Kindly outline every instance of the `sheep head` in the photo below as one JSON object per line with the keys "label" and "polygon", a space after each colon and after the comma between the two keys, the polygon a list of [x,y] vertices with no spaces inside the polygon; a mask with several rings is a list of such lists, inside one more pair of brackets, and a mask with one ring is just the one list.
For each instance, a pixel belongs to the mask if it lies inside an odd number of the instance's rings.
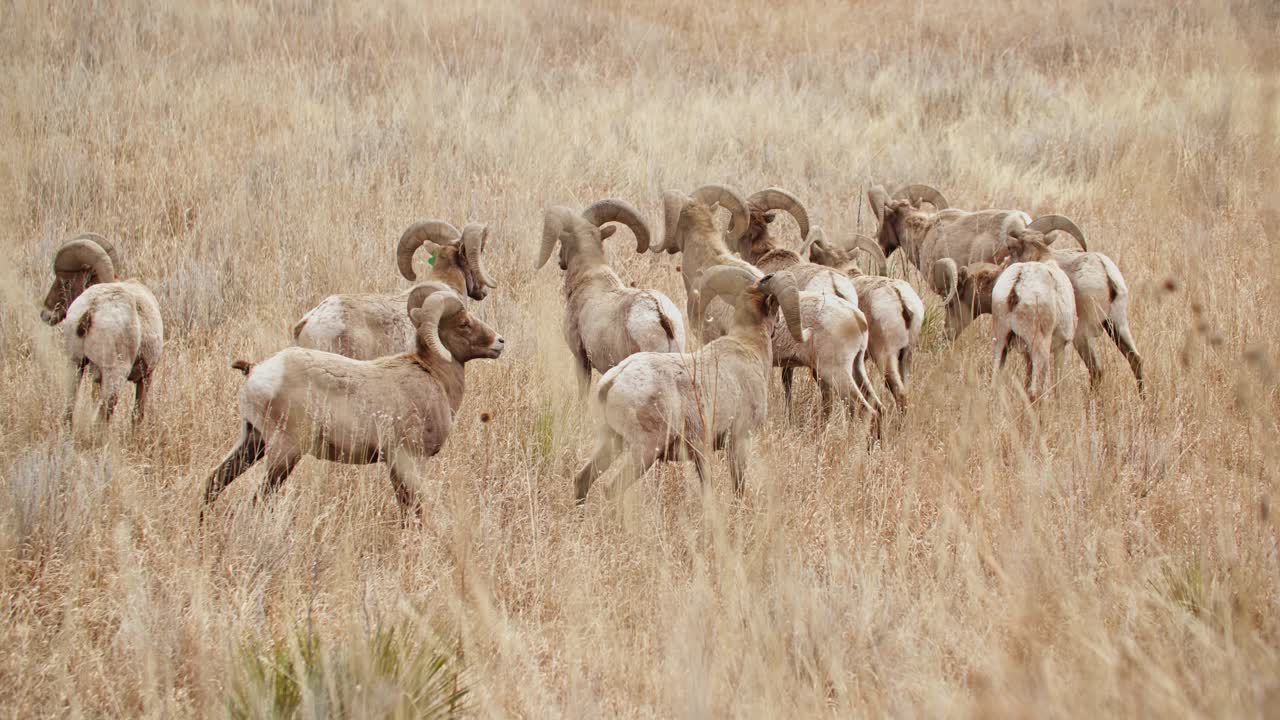
{"label": "sheep head", "polygon": [[1044,262],[1053,259],[1053,253],[1044,234],[1028,228],[1019,232],[1011,234],[1007,239],[1006,244],[994,253],[993,260],[995,264],[1007,266],[1010,262]]}
{"label": "sheep head", "polygon": [[470,360],[479,358],[496,359],[505,347],[505,340],[486,324],[475,318],[466,310],[460,297],[444,284],[432,282],[419,285],[411,291],[407,303],[408,313],[416,328],[420,351],[430,352],[449,362],[465,363]]}
{"label": "sheep head", "polygon": [[698,313],[717,295],[724,296],[735,305],[739,321],[748,324],[776,317],[779,307],[790,332],[797,341],[806,341],[810,334],[802,327],[799,303],[799,293],[793,276],[785,271],[761,277],[757,270],[735,265],[718,265],[706,270],[702,275],[698,292]]}
{"label": "sheep head", "polygon": [[809,235],[810,225],[807,211],[795,195],[782,188],[772,187],[753,194],[747,201],[749,215],[747,229],[738,242],[740,251],[745,257],[751,255],[760,255],[772,249],[772,242],[768,234],[768,225],[777,219],[777,211],[785,211],[792,215],[799,226],[801,238],[805,238]]}
{"label": "sheep head", "polygon": [[1089,251],[1083,231],[1070,219],[1061,215],[1051,214],[1038,217],[1028,226],[1026,230],[1034,231],[1046,236],[1055,231],[1063,231],[1072,235],[1078,242],[1082,250]]}
{"label": "sheep head", "polygon": [[488,295],[488,288],[496,288],[498,284],[488,271],[484,259],[489,233],[488,224],[470,223],[463,228],[461,244],[462,266],[467,278],[469,296],[479,301]]}
{"label": "sheep head", "polygon": [[[746,203],[736,192],[726,186],[713,184],[700,187],[690,196],[677,191],[666,191],[663,195],[664,231],[662,243],[654,248],[654,252],[672,254],[684,251],[687,239],[693,235],[705,237],[719,236],[714,219],[718,206],[730,211],[730,223],[725,232],[729,244],[735,244],[747,227]],[[723,249],[728,252],[728,245]]]}
{"label": "sheep head", "polygon": [[861,269],[856,262],[856,251],[861,250],[870,255],[872,263],[876,265],[876,274],[885,274],[887,262],[878,244],[869,237],[856,233],[851,240],[840,246],[828,241],[822,228],[816,225],[811,228],[801,252],[802,257],[807,257],[810,262],[828,267],[846,270],[850,274],[861,274]]}
{"label": "sheep head", "polygon": [[936,261],[932,269],[934,286],[945,289],[944,302],[950,326],[958,333],[976,317],[991,312],[991,301],[994,285],[1005,267],[989,263],[975,263],[960,267],[949,257]]}
{"label": "sheep head", "polygon": [[638,210],[624,201],[616,199],[606,199],[593,204],[579,215],[568,208],[557,206],[548,208],[545,214],[542,243],[536,269],[544,265],[559,244],[559,263],[561,270],[567,270],[572,257],[585,257],[594,262],[604,263],[603,242],[616,232],[616,226],[600,227],[612,222],[624,224],[632,230],[637,240],[637,251],[643,253],[649,250],[650,232]]}
{"label": "sheep head", "polygon": [[902,245],[906,218],[913,212],[920,212],[920,203],[927,202],[935,207],[935,211],[947,208],[947,202],[940,192],[928,185],[914,184],[900,188],[891,198],[882,186],[876,185],[868,190],[868,201],[878,222],[877,242],[885,259]]}
{"label": "sheep head", "polygon": [[61,245],[53,260],[55,279],[46,296],[41,314],[42,320],[50,325],[56,325],[64,319],[68,308],[87,287],[99,283],[114,282],[117,264],[114,247],[102,236],[87,232]]}

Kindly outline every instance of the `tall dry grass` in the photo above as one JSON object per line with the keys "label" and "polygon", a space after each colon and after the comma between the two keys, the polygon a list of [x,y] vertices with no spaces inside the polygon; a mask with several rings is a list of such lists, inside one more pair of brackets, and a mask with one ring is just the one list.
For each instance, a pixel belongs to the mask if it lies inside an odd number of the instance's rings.
{"label": "tall dry grass", "polygon": [[[358,715],[466,712],[477,716],[1264,715],[1280,706],[1277,336],[1280,326],[1276,7],[1265,1],[1194,5],[1138,0],[1074,3],[654,3],[639,9],[618,2],[54,4],[18,0],[0,6],[0,220],[6,260],[0,270],[0,619],[0,706],[5,716]],[[1106,350],[1106,382],[1093,395],[1075,358],[1045,405],[1027,412],[1012,373],[990,390],[985,322],[949,347],[932,308],[917,360],[913,406],[869,453],[858,425],[774,416],[758,441],[745,500],[734,500],[722,465],[706,498],[686,466],[660,466],[618,506],[573,510],[569,477],[590,450],[592,419],[576,402],[559,328],[561,279],[554,267],[531,272],[543,207],[621,195],[657,219],[659,192],[712,181],[792,188],[831,232],[870,229],[862,193],[871,182],[930,181],[960,207],[1000,206],[1069,213],[1124,270],[1133,292],[1132,323],[1149,367],[1151,397],[1141,402],[1117,353]],[[426,527],[402,531],[384,470],[303,461],[273,508],[250,505],[260,469],[233,484],[203,532],[195,523],[203,480],[236,435],[234,358],[260,358],[287,344],[290,324],[328,293],[398,289],[391,248],[403,227],[428,216],[493,223],[491,270],[503,283],[476,311],[508,337],[508,355],[469,367],[467,397],[447,448],[429,463]],[[62,347],[37,317],[56,245],[80,229],[116,238],[128,273],[151,285],[163,306],[168,337],[150,419],[134,434],[121,417],[107,433],[60,431]],[[609,252],[624,277],[684,297],[673,261],[637,256],[620,239]],[[817,404],[807,382],[799,403]]]}

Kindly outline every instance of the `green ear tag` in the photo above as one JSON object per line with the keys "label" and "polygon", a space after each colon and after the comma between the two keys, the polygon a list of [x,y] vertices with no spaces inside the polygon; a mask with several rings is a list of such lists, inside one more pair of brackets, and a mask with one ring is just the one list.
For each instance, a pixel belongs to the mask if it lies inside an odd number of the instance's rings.
{"label": "green ear tag", "polygon": [[434,266],[437,258],[438,251],[434,251],[429,257],[427,261],[429,265]]}

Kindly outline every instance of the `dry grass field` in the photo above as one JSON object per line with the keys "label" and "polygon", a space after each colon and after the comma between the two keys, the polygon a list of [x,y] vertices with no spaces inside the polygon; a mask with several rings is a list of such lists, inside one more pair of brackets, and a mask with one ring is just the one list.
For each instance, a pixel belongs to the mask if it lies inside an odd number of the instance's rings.
{"label": "dry grass field", "polygon": [[[489,717],[1274,716],[1280,706],[1280,180],[1280,13],[1270,1],[1195,4],[1148,0],[1065,2],[851,3],[503,2],[45,3],[14,0],[0,4],[0,407],[0,716],[416,717],[434,713]],[[798,417],[785,420],[777,380],[741,501],[720,459],[704,496],[689,465],[661,464],[615,505],[594,492],[585,512],[573,508],[571,476],[591,452],[593,411],[578,402],[560,329],[562,275],[554,263],[532,272],[544,206],[625,197],[660,225],[660,192],[725,181],[746,194],[775,183],[793,190],[831,235],[872,230],[866,187],[930,182],[960,208],[1005,207],[1069,214],[1124,271],[1133,295],[1130,316],[1151,384],[1144,402],[1115,349],[1104,346],[1105,382],[1091,395],[1083,365],[1072,355],[1049,398],[1030,409],[1020,395],[1020,362],[991,387],[989,321],[946,343],[937,298],[911,273],[929,308],[907,414],[894,414],[870,450],[864,427],[841,416],[820,425],[813,382],[798,373]],[[328,293],[400,290],[393,245],[408,224],[431,217],[492,223],[490,268],[502,285],[473,310],[507,337],[505,356],[469,365],[467,395],[448,445],[427,465],[425,524],[403,530],[385,470],[303,460],[275,503],[253,505],[260,468],[231,485],[202,529],[196,522],[204,480],[237,435],[235,358],[260,359],[290,343],[289,327]],[[121,411],[108,429],[94,428],[85,402],[74,434],[60,428],[65,360],[60,335],[38,318],[56,246],[80,230],[115,239],[127,274],[148,283],[161,303],[168,337],[148,419],[135,433]],[[685,300],[674,257],[638,256],[625,230],[607,248],[623,278]]]}

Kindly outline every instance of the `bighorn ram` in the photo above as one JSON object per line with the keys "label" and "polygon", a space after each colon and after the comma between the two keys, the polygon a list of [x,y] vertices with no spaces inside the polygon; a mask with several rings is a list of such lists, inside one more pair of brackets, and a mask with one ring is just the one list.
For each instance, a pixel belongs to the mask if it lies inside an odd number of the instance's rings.
{"label": "bighorn ram", "polygon": [[239,397],[241,432],[238,440],[206,482],[205,505],[212,504],[229,483],[263,457],[267,460],[267,479],[258,497],[277,491],[303,455],[348,464],[386,463],[401,510],[422,513],[415,488],[420,462],[438,453],[448,437],[464,394],[465,364],[474,359],[496,359],[503,351],[504,341],[493,329],[469,315],[460,297],[441,283],[426,283],[410,289],[405,308],[415,327],[414,351],[363,361],[317,350],[289,347],[255,365],[241,360],[232,365],[247,375]]}
{"label": "bighorn ram", "polygon": [[[767,188],[748,197],[746,229],[737,240],[739,251],[744,258],[767,273],[786,270],[794,276],[800,290],[820,293],[832,299],[829,310],[853,317],[846,305],[856,312],[856,319],[840,325],[851,327],[850,323],[861,324],[861,333],[843,332],[828,334],[818,327],[813,329],[815,349],[808,353],[782,334],[775,335],[774,364],[783,368],[782,379],[785,399],[789,409],[795,367],[810,367],[823,392],[825,415],[829,408],[829,388],[842,386],[845,374],[851,374],[859,398],[870,405],[878,415],[884,408],[866,373],[865,358],[867,321],[859,310],[857,290],[848,277],[829,268],[804,260],[798,252],[781,246],[771,235],[768,227],[775,219],[779,210],[786,211],[795,218],[803,237],[807,237],[810,231],[809,216],[802,203],[792,193],[780,188]],[[834,349],[837,344],[861,347],[851,368],[810,364],[818,353],[848,354]]]}
{"label": "bighorn ram", "polygon": [[735,306],[734,324],[728,333],[692,353],[634,353],[604,375],[597,391],[604,417],[594,454],[575,478],[575,499],[581,505],[594,481],[625,448],[628,452],[628,472],[613,487],[614,495],[645,472],[657,460],[691,459],[704,486],[707,481],[705,458],[709,448],[726,449],[736,492],[742,492],[752,433],[762,427],[767,415],[768,380],[771,369],[772,344],[771,339],[779,305],[789,331],[799,342],[804,340],[795,281],[785,272],[766,276],[740,266],[715,266],[707,270],[700,285],[702,302],[718,295],[731,299]]}
{"label": "bighorn ram", "polygon": [[86,369],[92,368],[95,383],[101,386],[100,418],[109,421],[125,380],[135,384],[134,424],[140,423],[145,414],[146,399],[152,376],[161,359],[163,348],[163,323],[155,297],[145,286],[133,280],[115,281],[119,265],[114,247],[98,234],[83,234],[65,243],[54,257],[55,279],[45,299],[41,317],[49,326],[62,323],[67,351],[71,362],[70,389],[64,420],[70,424],[80,382]]}
{"label": "bighorn ram", "polygon": [[1048,246],[1043,234],[1029,230],[1011,238],[1008,246],[996,255],[997,262],[1007,258],[1016,261],[1050,260],[1063,269],[1073,286],[1077,316],[1074,346],[1087,368],[1093,385],[1099,382],[1102,374],[1101,365],[1092,345],[1093,338],[1105,333],[1116,345],[1128,362],[1135,377],[1140,393],[1145,389],[1141,356],[1138,352],[1129,327],[1127,308],[1129,297],[1127,286],[1119,269],[1109,257],[1099,252],[1084,252],[1073,250],[1058,250]]}
{"label": "bighorn ram", "polygon": [[[415,343],[415,328],[403,310],[408,294],[409,290],[396,294],[357,294],[331,295],[307,313],[293,328],[296,345],[339,354],[356,359],[369,359],[413,350]],[[431,269],[424,281],[443,283],[456,293],[480,301],[497,284],[485,267],[484,256],[489,230],[487,225],[476,223],[467,224],[461,233],[452,225],[440,219],[413,224],[401,236],[397,249],[397,262],[401,275],[412,283],[418,279],[413,267],[413,257],[418,249],[425,246],[431,250]]]}
{"label": "bighorn ram", "polygon": [[541,248],[535,269],[542,267],[559,244],[559,266],[565,272],[564,289],[566,309],[563,327],[564,338],[575,358],[581,393],[586,392],[593,369],[604,373],[635,352],[682,353],[685,343],[685,328],[680,312],[667,296],[657,290],[628,288],[606,262],[603,243],[616,229],[600,227],[613,221],[628,226],[635,235],[640,253],[649,251],[649,229],[636,209],[621,199],[606,199],[595,203],[579,214],[563,207],[553,207],[546,210]]}
{"label": "bighorn ram", "polygon": [[[975,212],[947,209],[947,202],[940,192],[926,185],[909,185],[890,197],[880,185],[868,191],[869,201],[879,224],[876,259],[883,269],[887,256],[900,247],[906,258],[922,272],[935,292],[945,296],[946,288],[939,286],[932,270],[936,262],[945,258],[951,259],[957,267],[979,262],[991,262],[996,252],[1006,244],[1010,236],[1027,229],[1046,233],[1052,230],[1063,230],[1070,233],[1087,249],[1084,233],[1070,220],[1060,215],[1046,215],[1033,221],[1025,212],[1010,210],[984,210]],[[948,333],[954,339],[962,328],[948,322]],[[932,204],[936,210],[930,213],[918,208],[924,201]]]}
{"label": "bighorn ram", "polygon": [[[805,244],[809,260],[821,265],[838,269],[848,274],[857,291],[859,308],[865,313],[869,326],[868,354],[884,374],[886,384],[901,409],[907,406],[907,386],[910,380],[913,349],[920,333],[924,315],[923,303],[910,284],[904,280],[864,274],[853,261],[852,250],[828,244],[821,228],[813,225]],[[854,246],[874,242],[864,236],[856,236]]]}

